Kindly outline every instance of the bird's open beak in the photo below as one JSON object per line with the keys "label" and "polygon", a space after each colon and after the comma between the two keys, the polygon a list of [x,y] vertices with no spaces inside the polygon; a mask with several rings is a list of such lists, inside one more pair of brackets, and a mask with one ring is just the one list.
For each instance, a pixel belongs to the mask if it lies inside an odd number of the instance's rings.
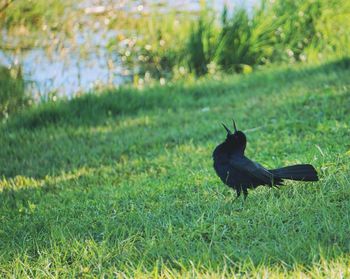
{"label": "bird's open beak", "polygon": [[232,133],[227,127],[224,123],[222,123],[223,127],[224,127],[228,134],[232,134]]}
{"label": "bird's open beak", "polygon": [[234,120],[233,119],[233,124],[235,132],[237,132],[237,130],[236,125]]}

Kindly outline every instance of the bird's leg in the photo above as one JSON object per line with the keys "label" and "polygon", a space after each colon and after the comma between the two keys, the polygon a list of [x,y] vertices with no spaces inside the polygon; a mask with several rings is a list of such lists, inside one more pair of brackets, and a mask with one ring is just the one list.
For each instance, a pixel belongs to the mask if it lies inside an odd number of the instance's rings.
{"label": "bird's leg", "polygon": [[242,210],[244,207],[245,201],[247,197],[248,193],[248,192],[247,188],[243,187],[241,187],[240,190],[240,192],[243,191],[244,198],[245,199],[241,200],[241,206],[240,210]]}
{"label": "bird's leg", "polygon": [[245,188],[243,190],[244,197],[244,201],[245,201],[248,195],[248,190],[249,189]]}
{"label": "bird's leg", "polygon": [[234,202],[240,197],[241,193],[241,188],[237,188],[236,191],[237,195],[235,199],[232,201]]}

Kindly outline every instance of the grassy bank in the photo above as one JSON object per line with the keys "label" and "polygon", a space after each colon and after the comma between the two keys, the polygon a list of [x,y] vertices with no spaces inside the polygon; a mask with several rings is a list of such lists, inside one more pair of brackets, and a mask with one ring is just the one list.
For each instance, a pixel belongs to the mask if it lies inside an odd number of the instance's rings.
{"label": "grassy bank", "polygon": [[[156,9],[151,12],[146,12],[135,19],[127,33],[111,40],[109,46],[111,51],[116,51],[124,63],[134,75],[134,82],[142,84],[146,82],[152,77],[156,79],[163,78],[170,80],[192,76],[212,75],[218,72],[235,73],[250,72],[259,67],[272,64],[293,64],[299,62],[314,63],[349,55],[348,46],[350,42],[349,24],[350,8],[350,1],[340,0],[334,1],[316,0],[298,1],[286,0],[266,1],[259,1],[249,11],[238,5],[230,8],[224,8],[220,14],[213,12],[209,1],[201,1],[201,9],[194,13],[183,13],[176,11],[161,13]],[[115,19],[109,27],[114,28],[116,23],[121,21]]]}
{"label": "grassy bank", "polygon": [[[304,275],[329,278],[350,276],[350,228],[349,148],[350,72],[349,59],[316,66],[273,69],[244,76],[229,77],[219,81],[207,80],[145,89],[141,91],[125,89],[100,95],[87,95],[68,102],[62,101],[33,107],[11,119],[0,127],[0,273],[2,277],[53,277],[117,275],[150,277],[158,274],[164,277],[180,276],[267,275],[271,277]],[[249,156],[271,168],[301,162],[314,164],[321,178],[320,182],[309,184],[291,182],[280,190],[260,188],[251,192],[245,204],[233,200],[235,194],[218,180],[212,168],[211,151],[226,136],[219,122],[230,123],[233,116],[239,128],[247,131]]]}

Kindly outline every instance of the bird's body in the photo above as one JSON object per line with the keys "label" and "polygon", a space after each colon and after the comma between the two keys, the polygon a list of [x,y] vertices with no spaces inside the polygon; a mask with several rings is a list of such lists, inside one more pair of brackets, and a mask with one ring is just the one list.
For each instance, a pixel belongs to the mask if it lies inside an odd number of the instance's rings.
{"label": "bird's body", "polygon": [[317,181],[318,179],[317,173],[313,166],[308,164],[295,165],[277,169],[270,170],[244,156],[244,152],[246,147],[246,137],[244,133],[239,130],[238,132],[234,123],[235,133],[232,134],[228,128],[224,125],[227,132],[227,136],[225,141],[217,146],[213,152],[214,168],[217,174],[223,182],[230,187],[234,188],[237,192],[237,198],[243,192],[245,198],[248,194],[248,189],[256,188],[261,185],[270,186],[276,186],[283,185],[283,180],[286,179],[306,181]]}

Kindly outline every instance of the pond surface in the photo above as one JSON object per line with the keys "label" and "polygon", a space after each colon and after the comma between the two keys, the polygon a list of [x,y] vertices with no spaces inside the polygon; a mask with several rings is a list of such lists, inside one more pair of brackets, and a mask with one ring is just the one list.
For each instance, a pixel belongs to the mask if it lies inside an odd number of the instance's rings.
{"label": "pond surface", "polygon": [[[108,18],[94,22],[93,28],[87,27],[80,28],[75,31],[73,29],[74,43],[72,45],[72,39],[65,41],[59,50],[54,50],[49,53],[43,48],[35,48],[18,53],[4,52],[0,51],[0,65],[4,65],[10,67],[12,65],[21,65],[22,72],[27,85],[27,89],[36,99],[45,98],[48,94],[53,92],[57,95],[71,97],[80,92],[87,92],[95,88],[108,86],[115,87],[132,80],[132,77],[128,70],[124,67],[121,60],[116,53],[108,51],[107,46],[110,39],[117,36],[118,32],[114,30],[108,30]],[[108,5],[114,5],[116,9],[121,9],[133,11],[146,9],[151,5],[158,5],[160,9],[170,10],[175,9],[197,12],[200,8],[200,0],[166,1],[162,0],[130,1],[116,1],[117,5],[112,1],[102,1],[86,0],[80,1],[76,8],[82,10],[82,14],[81,23],[91,20],[91,14],[101,12]],[[231,1],[225,0],[212,1],[212,7],[219,13],[226,4],[230,10],[237,6],[242,6],[250,10],[257,0],[248,0],[250,1],[238,0]],[[2,37],[7,38],[5,30]]]}

